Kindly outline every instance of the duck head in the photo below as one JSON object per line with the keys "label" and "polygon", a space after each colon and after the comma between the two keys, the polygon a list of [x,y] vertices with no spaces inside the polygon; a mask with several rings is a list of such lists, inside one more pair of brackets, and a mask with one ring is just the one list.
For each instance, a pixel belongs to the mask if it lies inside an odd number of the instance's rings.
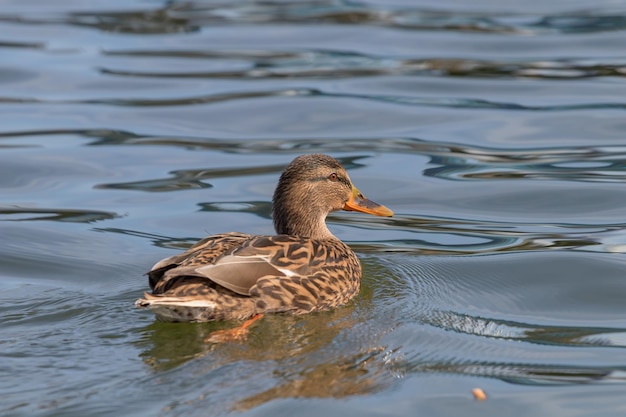
{"label": "duck head", "polygon": [[385,207],[366,198],[353,184],[347,172],[337,160],[329,156],[321,154],[311,154],[297,157],[287,166],[281,175],[273,197],[273,221],[277,233],[301,236],[317,239],[335,238],[328,229],[325,222],[327,215],[331,212],[340,210],[357,211],[373,215],[389,217],[393,215],[392,211]]}

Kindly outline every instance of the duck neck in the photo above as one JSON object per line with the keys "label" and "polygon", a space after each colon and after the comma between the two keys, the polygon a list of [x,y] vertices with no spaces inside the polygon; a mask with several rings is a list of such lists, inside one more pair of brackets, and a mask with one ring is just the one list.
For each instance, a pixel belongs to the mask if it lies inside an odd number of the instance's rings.
{"label": "duck neck", "polygon": [[326,224],[326,213],[310,213],[304,214],[300,211],[292,208],[281,205],[275,205],[273,211],[273,220],[275,229],[278,234],[284,234],[305,237],[322,240],[327,239],[336,239],[334,235],[331,233]]}

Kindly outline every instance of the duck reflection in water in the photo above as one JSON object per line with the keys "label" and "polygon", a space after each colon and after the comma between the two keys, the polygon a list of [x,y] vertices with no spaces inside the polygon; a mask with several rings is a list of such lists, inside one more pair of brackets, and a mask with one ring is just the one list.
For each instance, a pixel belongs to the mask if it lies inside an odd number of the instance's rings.
{"label": "duck reflection in water", "polygon": [[[256,324],[254,330],[245,341],[214,344],[205,344],[205,339],[217,329],[231,323],[201,323],[185,325],[156,322],[145,328],[150,337],[141,344],[148,348],[142,353],[144,361],[160,373],[165,371],[180,372],[188,376],[190,369],[185,369],[184,364],[188,362],[193,369],[193,377],[200,381],[218,379],[229,386],[225,390],[232,393],[227,397],[213,402],[229,410],[246,410],[279,398],[339,398],[376,392],[388,388],[402,372],[403,364],[392,359],[394,353],[381,343],[381,339],[390,329],[381,329],[378,324],[363,321],[363,317],[371,314],[373,295],[369,288],[364,288],[358,300],[335,310],[303,316],[270,315]],[[245,392],[243,396],[232,398],[233,386],[241,386],[233,392]],[[252,373],[254,382],[240,376]],[[221,390],[212,385],[208,390]]]}

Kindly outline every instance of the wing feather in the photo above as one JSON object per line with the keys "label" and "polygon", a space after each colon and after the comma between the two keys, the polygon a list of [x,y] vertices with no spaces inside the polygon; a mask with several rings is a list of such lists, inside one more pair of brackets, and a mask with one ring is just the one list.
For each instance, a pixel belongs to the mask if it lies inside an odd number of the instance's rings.
{"label": "wing feather", "polygon": [[183,253],[169,257],[157,263],[149,273],[151,287],[155,293],[163,293],[172,289],[185,282],[185,277],[195,277],[207,279],[218,285],[241,295],[249,296],[251,289],[261,277],[290,277],[308,273],[313,255],[316,251],[315,245],[308,239],[285,235],[267,236],[253,236],[237,233],[228,233],[203,239]]}
{"label": "wing feather", "polygon": [[250,288],[256,284],[259,278],[266,276],[284,276],[284,273],[269,263],[267,257],[255,256],[251,256],[245,257],[232,255],[228,255],[221,258],[214,264],[202,266],[194,270],[216,283],[239,294],[246,295],[250,295]]}

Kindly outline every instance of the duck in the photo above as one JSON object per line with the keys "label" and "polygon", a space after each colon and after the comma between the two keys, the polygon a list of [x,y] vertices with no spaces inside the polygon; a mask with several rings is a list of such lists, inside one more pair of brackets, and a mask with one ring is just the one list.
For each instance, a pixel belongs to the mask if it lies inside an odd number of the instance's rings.
{"label": "duck", "polygon": [[174,255],[157,262],[147,274],[151,291],[135,302],[137,307],[150,309],[158,320],[170,322],[205,322],[235,320],[253,320],[267,313],[279,313],[297,315],[327,310],[342,306],[359,293],[362,271],[358,257],[350,247],[332,234],[326,223],[327,214],[340,210],[361,212],[377,216],[390,217],[394,215],[390,209],[367,198],[355,187],[344,167],[333,157],[322,154],[309,154],[296,157],[281,174],[272,199],[272,217],[276,235],[253,235],[235,232],[212,235],[201,240],[182,253]]}

